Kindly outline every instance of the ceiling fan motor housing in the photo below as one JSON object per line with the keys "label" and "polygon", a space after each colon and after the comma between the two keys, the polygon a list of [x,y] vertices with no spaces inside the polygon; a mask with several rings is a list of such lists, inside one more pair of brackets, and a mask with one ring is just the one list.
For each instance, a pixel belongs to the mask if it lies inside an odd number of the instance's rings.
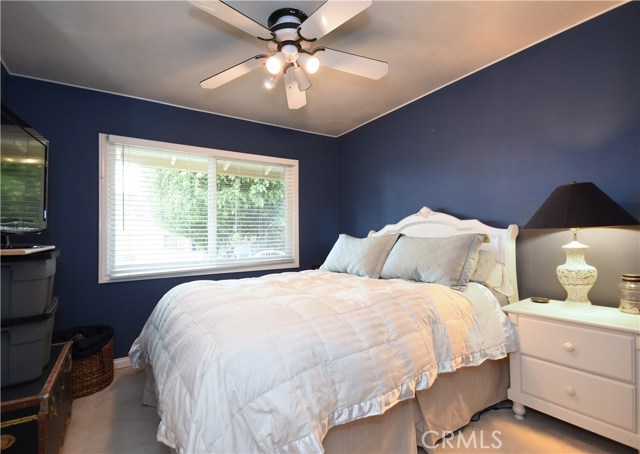
{"label": "ceiling fan motor housing", "polygon": [[307,19],[307,15],[303,11],[293,8],[283,8],[277,10],[270,15],[268,19],[269,30],[273,33],[274,39],[268,43],[269,50],[273,52],[278,51],[282,51],[285,56],[288,63],[293,63],[297,58],[297,53],[303,50],[308,50],[310,46],[298,33],[298,29],[303,22]]}
{"label": "ceiling fan motor housing", "polygon": [[280,26],[282,29],[282,24],[291,23],[291,24],[295,30],[296,28],[309,17],[302,11],[294,8],[283,8],[275,11],[269,16],[268,21],[268,26],[271,31],[275,32],[276,26]]}

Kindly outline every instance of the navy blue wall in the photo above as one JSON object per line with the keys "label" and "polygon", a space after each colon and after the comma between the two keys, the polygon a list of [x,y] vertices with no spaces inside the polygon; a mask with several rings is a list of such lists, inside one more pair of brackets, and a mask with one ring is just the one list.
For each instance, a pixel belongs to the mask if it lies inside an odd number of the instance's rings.
{"label": "navy blue wall", "polygon": [[[98,284],[98,134],[102,132],[140,138],[295,159],[299,159],[299,201],[301,268],[309,268],[322,262],[337,235],[337,184],[334,171],[336,162],[335,139],[202,113],[134,99],[7,75],[2,72],[3,103],[50,140],[49,199],[49,229],[39,237],[26,239],[42,244],[54,244],[61,250],[55,280],[55,293],[59,298],[60,305],[56,318],[56,329],[79,325],[106,324],[115,326],[116,357],[126,356],[129,348],[158,299],[171,287],[190,279],[160,279],[124,283]],[[226,274],[210,276],[214,279],[250,276]]]}
{"label": "navy blue wall", "polygon": [[[592,181],[634,215],[640,218],[640,37],[639,33],[640,5],[635,2],[619,8],[489,67],[339,138],[338,144],[339,198],[339,227],[341,232],[360,235],[415,212],[423,205],[466,218],[478,218],[493,225],[524,224],[556,186],[573,181]],[[608,287],[598,303],[616,305],[616,287],[620,272],[640,272],[639,237],[621,233],[623,242],[617,254],[607,247],[608,255],[594,263],[603,275],[609,269],[613,277],[595,284]],[[538,277],[535,251],[527,255],[528,244],[520,241],[518,259],[521,296],[542,292],[563,299],[564,295],[555,278],[555,266],[565,260],[562,250],[541,268],[549,273]],[[598,244],[590,244],[589,256],[596,254]],[[521,232],[520,239],[525,240],[531,232]],[[560,244],[569,243],[568,234]]]}

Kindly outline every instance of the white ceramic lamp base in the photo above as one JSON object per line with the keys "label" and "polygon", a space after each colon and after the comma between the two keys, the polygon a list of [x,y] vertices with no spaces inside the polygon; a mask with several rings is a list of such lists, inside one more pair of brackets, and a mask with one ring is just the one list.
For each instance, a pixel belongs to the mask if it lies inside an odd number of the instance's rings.
{"label": "white ceramic lamp base", "polygon": [[567,293],[567,297],[563,304],[564,308],[573,310],[588,311],[593,310],[592,304],[588,298],[588,294],[597,278],[597,271],[595,267],[588,265],[585,261],[584,252],[589,247],[575,240],[570,243],[563,246],[566,254],[566,263],[557,267],[557,273],[558,279],[565,289]]}

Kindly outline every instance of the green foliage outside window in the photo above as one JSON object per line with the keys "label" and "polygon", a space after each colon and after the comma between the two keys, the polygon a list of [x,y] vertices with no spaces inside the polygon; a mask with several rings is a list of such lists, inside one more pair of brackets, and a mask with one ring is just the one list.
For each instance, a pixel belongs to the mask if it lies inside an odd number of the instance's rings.
{"label": "green foliage outside window", "polygon": [[209,175],[198,172],[191,172],[169,169],[157,169],[155,176],[155,210],[161,226],[166,230],[190,241],[194,250],[207,251],[209,247],[208,223],[209,219],[209,197],[215,196],[216,204],[216,255],[220,257],[233,257],[237,255],[236,248],[241,246],[249,249],[248,254],[253,255],[260,251],[260,245],[284,245],[284,185],[282,181],[263,178],[244,177],[232,175],[217,175],[215,194],[209,194]]}

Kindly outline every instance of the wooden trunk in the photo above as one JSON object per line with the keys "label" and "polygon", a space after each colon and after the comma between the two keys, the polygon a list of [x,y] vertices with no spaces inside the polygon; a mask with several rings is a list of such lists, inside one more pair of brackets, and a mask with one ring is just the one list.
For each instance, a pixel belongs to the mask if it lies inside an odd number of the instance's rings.
{"label": "wooden trunk", "polygon": [[1,449],[3,454],[18,454],[25,453],[54,454],[59,452],[63,444],[66,427],[70,417],[72,405],[71,360],[71,342],[53,344],[50,360],[39,379],[25,384],[2,388],[1,419]]}

